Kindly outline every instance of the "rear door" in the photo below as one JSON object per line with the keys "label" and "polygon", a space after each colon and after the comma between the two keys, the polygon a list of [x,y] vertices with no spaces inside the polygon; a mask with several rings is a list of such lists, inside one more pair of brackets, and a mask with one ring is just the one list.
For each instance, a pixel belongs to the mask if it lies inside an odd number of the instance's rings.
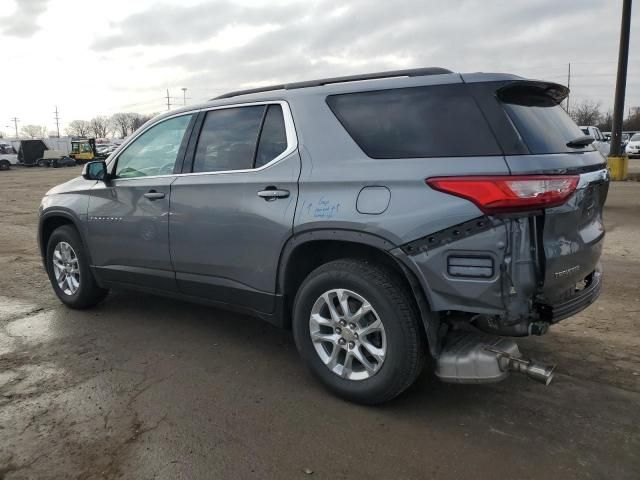
{"label": "rear door", "polygon": [[238,107],[217,108],[204,113],[199,136],[193,146],[193,165],[172,184],[170,236],[171,255],[179,288],[182,293],[223,303],[240,305],[259,312],[269,313],[273,312],[277,265],[283,246],[292,233],[293,220],[298,191],[300,164],[295,133],[288,105],[284,102],[270,102]]}
{"label": "rear door", "polygon": [[542,248],[541,266],[543,273],[543,284],[541,291],[546,303],[555,303],[574,293],[579,282],[588,277],[596,270],[602,249],[604,236],[603,209],[608,190],[609,177],[605,159],[592,145],[569,147],[568,142],[584,135],[558,103],[558,99],[538,84],[532,83],[528,88],[526,82],[518,82],[498,89],[497,100],[528,150],[528,155],[506,155],[506,160],[512,175],[543,174],[571,174],[579,176],[577,189],[566,203],[558,207],[546,209],[538,221],[541,228],[538,233]]}
{"label": "rear door", "polygon": [[109,182],[98,182],[91,192],[88,211],[88,226],[89,244],[96,274],[102,279],[163,290],[177,290],[169,252],[169,220],[170,186],[175,180],[176,167],[180,168],[193,115],[186,114],[165,120],[148,129],[129,144],[118,156]]}

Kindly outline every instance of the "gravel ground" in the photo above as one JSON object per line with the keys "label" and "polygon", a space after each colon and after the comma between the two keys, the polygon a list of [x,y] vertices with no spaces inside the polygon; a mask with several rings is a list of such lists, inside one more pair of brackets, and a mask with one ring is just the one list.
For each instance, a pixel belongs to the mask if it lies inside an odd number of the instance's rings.
{"label": "gravel ground", "polygon": [[0,479],[43,478],[272,478],[283,479],[396,478],[639,479],[640,471],[640,182],[613,183],[605,211],[608,234],[604,256],[607,284],[600,300],[581,314],[553,328],[547,336],[522,340],[521,349],[532,357],[559,364],[555,381],[549,388],[514,375],[500,384],[484,386],[445,385],[425,372],[412,389],[383,407],[367,408],[343,402],[326,393],[299,363],[290,334],[248,317],[156,297],[116,292],[97,308],[79,313],[62,307],[54,297],[41,265],[36,245],[36,213],[39,200],[48,188],[80,173],[80,168],[60,169],[15,169],[0,173],[0,467]]}

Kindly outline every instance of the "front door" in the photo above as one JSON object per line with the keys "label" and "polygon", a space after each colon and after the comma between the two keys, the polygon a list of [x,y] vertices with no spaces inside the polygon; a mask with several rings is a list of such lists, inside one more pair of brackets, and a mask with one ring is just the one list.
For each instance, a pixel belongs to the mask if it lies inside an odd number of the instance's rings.
{"label": "front door", "polygon": [[276,274],[280,254],[284,244],[291,235],[298,188],[297,181],[301,169],[292,118],[285,102],[275,102],[268,104],[210,110],[206,114],[196,146],[191,173],[180,177],[172,184],[170,238],[170,249],[179,289],[182,293],[228,304],[240,305],[258,312],[271,313],[274,309]]}
{"label": "front door", "polygon": [[164,290],[176,290],[175,276],[170,262],[168,229],[169,222],[170,186],[175,180],[174,169],[181,163],[186,145],[192,114],[187,114],[163,121],[150,128],[140,135],[117,156],[109,182],[98,182],[91,192],[88,213],[88,233],[92,259],[96,274],[100,279]]}

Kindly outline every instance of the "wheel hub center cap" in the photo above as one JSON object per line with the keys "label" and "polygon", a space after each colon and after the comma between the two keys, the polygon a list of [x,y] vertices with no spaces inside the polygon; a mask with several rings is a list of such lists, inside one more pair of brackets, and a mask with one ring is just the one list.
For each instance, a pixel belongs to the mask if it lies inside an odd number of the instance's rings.
{"label": "wheel hub center cap", "polygon": [[355,332],[347,328],[344,328],[341,333],[342,338],[343,338],[348,342],[352,342],[356,341],[357,337],[356,338]]}

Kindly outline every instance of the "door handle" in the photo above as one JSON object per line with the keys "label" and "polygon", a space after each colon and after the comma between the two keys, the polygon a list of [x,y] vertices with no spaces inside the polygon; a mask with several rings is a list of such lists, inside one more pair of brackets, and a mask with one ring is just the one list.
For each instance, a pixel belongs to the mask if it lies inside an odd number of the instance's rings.
{"label": "door handle", "polygon": [[257,195],[262,198],[263,198],[267,201],[272,201],[281,198],[285,198],[289,197],[290,193],[288,190],[284,190],[278,189],[274,187],[267,187],[265,190],[259,191]]}
{"label": "door handle", "polygon": [[152,201],[165,198],[165,193],[161,192],[158,192],[154,190],[150,190],[150,191],[144,194],[144,197]]}

